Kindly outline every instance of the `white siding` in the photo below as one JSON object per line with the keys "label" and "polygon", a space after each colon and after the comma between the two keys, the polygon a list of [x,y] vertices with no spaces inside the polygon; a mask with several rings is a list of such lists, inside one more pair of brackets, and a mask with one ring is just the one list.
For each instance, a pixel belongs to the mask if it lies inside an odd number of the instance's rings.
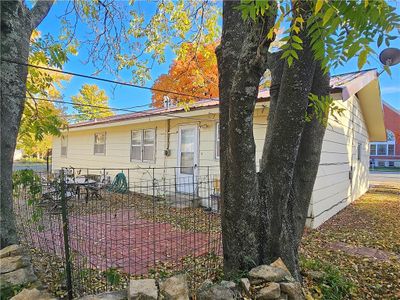
{"label": "white siding", "polygon": [[[369,143],[367,131],[360,108],[358,97],[354,96],[344,102],[338,101],[336,102],[345,109],[343,116],[336,115],[338,120],[330,116],[329,124],[324,137],[320,166],[318,172],[313,192],[307,225],[313,228],[317,227],[334,215],[350,203],[355,200],[367,191],[368,187],[369,149]],[[358,162],[357,151],[358,143],[361,143],[361,160]],[[350,173],[352,169],[352,180],[350,180]]]}

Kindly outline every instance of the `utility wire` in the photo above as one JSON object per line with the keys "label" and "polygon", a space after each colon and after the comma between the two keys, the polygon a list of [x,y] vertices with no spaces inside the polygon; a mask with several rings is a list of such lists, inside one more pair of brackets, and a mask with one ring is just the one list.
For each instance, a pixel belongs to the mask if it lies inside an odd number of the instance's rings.
{"label": "utility wire", "polygon": [[117,108],[102,106],[87,104],[70,102],[68,101],[51,99],[28,96],[25,96],[25,98],[29,98],[33,100],[44,101],[62,104],[69,104],[75,106],[80,106],[96,108],[107,110],[119,111],[128,112],[139,112],[137,111],[132,111],[131,109],[135,108],[146,107],[150,106],[152,104],[147,104],[129,107],[130,108]]}
{"label": "utility wire", "polygon": [[[138,111],[121,108],[115,108],[102,106],[98,106],[87,104],[76,104],[72,102],[65,101],[59,100],[55,100],[43,98],[38,98],[29,96],[25,96],[25,98],[29,98],[35,100],[41,101],[45,101],[57,103],[61,103],[86,106],[97,108],[111,110],[115,110],[138,114],[142,117],[153,116],[169,116],[177,118],[186,119],[190,119],[198,121],[215,121],[215,119],[197,118],[186,116],[180,116],[175,113],[165,112],[157,112],[156,114],[152,112],[148,111],[149,112],[143,111]],[[7,95],[5,96],[9,96],[11,95]]]}
{"label": "utility wire", "polygon": [[64,74],[96,80],[104,82],[112,83],[125,86],[148,90],[165,93],[194,98],[201,99],[210,99],[217,100],[209,97],[203,97],[177,92],[166,90],[149,87],[143,86],[138,85],[125,82],[117,81],[100,77],[92,76],[74,72],[64,71],[52,68],[20,62],[7,59],[1,58],[1,61],[31,67],[45,70]]}
{"label": "utility wire", "polygon": [[[180,116],[175,113],[180,113],[178,112],[174,113],[166,112],[159,112],[155,114],[145,111],[129,110],[136,107],[139,107],[148,106],[148,104],[135,106],[128,108],[117,108],[101,106],[86,104],[75,103],[67,101],[33,97],[29,96],[25,96],[25,98],[33,99],[34,100],[52,102],[54,103],[69,104],[80,106],[90,107],[102,109],[107,110],[111,110],[127,112],[132,113],[137,113],[144,117],[149,116],[170,116],[183,119],[191,119],[197,121],[216,121],[216,119],[197,118],[186,116]],[[264,126],[268,125],[267,124],[267,123],[253,123],[253,125]],[[76,115],[74,115],[67,115],[67,117],[72,117]],[[8,96],[10,95],[5,95]],[[80,115],[82,114],[77,114]]]}

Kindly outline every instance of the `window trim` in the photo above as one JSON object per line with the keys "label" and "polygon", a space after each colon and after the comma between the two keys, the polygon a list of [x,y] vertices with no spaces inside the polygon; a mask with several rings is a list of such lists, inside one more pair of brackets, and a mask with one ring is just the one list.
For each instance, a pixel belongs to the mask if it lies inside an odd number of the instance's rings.
{"label": "window trim", "polygon": [[[377,145],[372,143],[370,145],[370,156],[376,156],[377,154]],[[371,154],[372,149],[372,145],[373,146],[375,147],[373,155],[372,152]]]}
{"label": "window trim", "polygon": [[[106,131],[102,131],[104,132],[98,132],[94,133],[94,137],[93,150],[93,154],[96,155],[102,156],[106,156],[106,151],[107,153],[106,149],[107,137]],[[96,146],[95,148],[96,144],[96,135],[98,135],[99,134],[104,134],[104,152],[102,153],[97,153],[95,152]],[[96,145],[100,145],[102,144],[98,144]]]}
{"label": "window trim", "polygon": [[[219,160],[220,158],[220,141],[219,136],[220,126],[220,122],[216,122],[215,125],[215,135],[214,156],[215,160]],[[219,152],[217,151],[219,148]]]}
{"label": "window trim", "polygon": [[[388,147],[389,149],[389,145],[393,145],[394,150],[394,154],[395,156],[396,150],[396,144],[392,141],[388,141],[390,142],[375,142],[370,144],[370,146],[375,145],[376,149],[375,150],[375,154],[372,154],[370,153],[371,156],[392,156],[394,155],[389,154]],[[379,146],[385,146],[385,153],[383,154],[379,154],[378,149]]]}
{"label": "window trim", "polygon": [[[386,148],[388,148],[386,143],[380,143],[382,144],[377,144],[377,152],[376,150],[377,156],[387,156],[388,149]],[[384,154],[380,154],[379,151],[379,146],[384,146],[385,148],[385,152]]]}
{"label": "window trim", "polygon": [[[130,135],[131,140],[130,145],[130,161],[142,162],[142,147],[143,135],[143,131],[141,130],[131,130]],[[132,147],[133,149],[132,140],[132,136],[133,132],[137,132],[140,133],[140,144],[134,146],[140,148],[140,159],[132,158]]]}
{"label": "window trim", "polygon": [[[63,157],[67,157],[68,149],[68,135],[66,135],[62,134],[60,138],[60,156]],[[63,136],[65,141],[66,141],[66,145],[63,147],[66,148],[65,153],[64,155],[62,149],[63,148],[62,144]]]}
{"label": "window trim", "polygon": [[[151,163],[155,163],[156,161],[156,154],[157,136],[157,132],[156,128],[142,128],[144,129],[139,129],[131,130],[130,136],[131,140],[130,145],[130,161],[132,162]],[[145,131],[149,131],[150,130],[154,132],[154,134],[153,151],[153,159],[149,160],[144,159],[144,147],[146,146],[150,146],[150,144],[144,144],[144,135]],[[134,146],[139,147],[140,147],[140,159],[132,158],[132,147],[133,149],[132,140],[132,133],[135,132],[139,132],[140,134],[140,144]]]}
{"label": "window trim", "polygon": [[[388,144],[387,145],[387,156],[395,156],[396,152],[396,145],[391,143],[390,143]],[[391,154],[389,154],[389,146],[393,146],[393,153]]]}

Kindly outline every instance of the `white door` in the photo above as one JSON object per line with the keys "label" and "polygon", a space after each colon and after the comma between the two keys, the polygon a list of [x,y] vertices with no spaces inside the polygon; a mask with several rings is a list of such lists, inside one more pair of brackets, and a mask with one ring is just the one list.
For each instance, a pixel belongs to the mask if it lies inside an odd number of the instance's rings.
{"label": "white door", "polygon": [[178,158],[177,181],[177,191],[183,193],[197,193],[197,179],[198,153],[198,146],[199,142],[198,135],[198,127],[194,125],[179,126],[178,151]]}

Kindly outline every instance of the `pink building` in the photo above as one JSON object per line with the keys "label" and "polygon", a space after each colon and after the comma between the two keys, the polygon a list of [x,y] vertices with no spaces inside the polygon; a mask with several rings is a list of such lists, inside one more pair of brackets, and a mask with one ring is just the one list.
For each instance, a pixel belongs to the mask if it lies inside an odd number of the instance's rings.
{"label": "pink building", "polygon": [[370,143],[370,155],[371,163],[376,167],[400,167],[400,111],[396,109],[387,103],[383,101],[384,119],[385,126],[386,128],[387,138],[386,142],[376,142]]}

